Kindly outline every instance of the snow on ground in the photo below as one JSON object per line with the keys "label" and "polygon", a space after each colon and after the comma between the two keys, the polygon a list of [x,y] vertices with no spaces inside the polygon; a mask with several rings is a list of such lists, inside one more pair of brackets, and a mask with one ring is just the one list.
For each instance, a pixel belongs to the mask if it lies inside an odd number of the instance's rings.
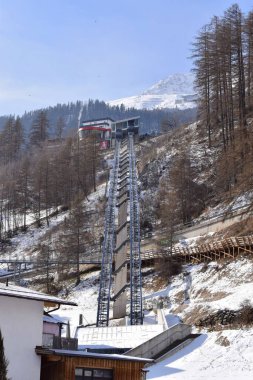
{"label": "snow on ground", "polygon": [[[79,315],[82,314],[83,318],[83,325],[95,325],[97,316],[97,308],[99,285],[99,279],[100,271],[93,271],[82,276],[81,283],[77,286],[73,285],[68,285],[66,289],[62,291],[59,295],[59,297],[66,298],[70,301],[76,302],[79,305],[76,307],[63,305],[60,309],[52,314],[62,319],[67,322],[69,320],[73,336],[76,328],[79,324]],[[157,324],[157,314],[152,311],[144,311],[144,324]]]}
{"label": "snow on ground", "polygon": [[[144,305],[149,306],[145,313],[145,323],[156,324],[156,313],[149,307],[158,300],[163,300],[166,317],[169,327],[182,320],[190,323],[193,317],[195,321],[205,313],[213,312],[219,309],[229,308],[234,310],[240,308],[241,303],[247,299],[253,299],[252,281],[253,277],[253,262],[250,258],[244,257],[236,260],[218,263],[212,262],[208,264],[192,265],[184,267],[184,273],[173,277],[170,284],[155,291],[151,289],[155,274],[145,277],[149,287],[144,283]],[[216,332],[204,332],[189,345],[172,356],[161,361],[148,368],[149,372],[147,379],[152,380],[189,380],[215,379],[220,380],[245,380],[250,378],[250,374],[253,370],[253,328],[241,330],[224,330]],[[77,302],[78,307],[63,306],[52,314],[66,321],[70,319],[71,336],[74,336],[79,322],[79,314],[83,314],[83,324],[95,324],[96,320],[98,291],[99,271],[95,271],[83,275],[81,283],[77,286],[70,284],[66,284],[66,289],[58,296]]]}
{"label": "snow on ground", "polygon": [[88,273],[82,276],[82,280],[78,286],[73,285],[68,285],[66,289],[61,293],[60,292],[59,297],[66,298],[75,302],[79,305],[77,307],[67,306],[61,306],[61,308],[53,313],[51,314],[62,319],[67,322],[68,321],[70,322],[71,330],[71,335],[74,336],[76,328],[79,324],[79,315],[81,314],[83,317],[83,325],[94,324],[96,323],[97,304],[98,292],[98,283],[99,275],[100,271],[93,271],[95,272]]}
{"label": "snow on ground", "polygon": [[[168,286],[158,289],[157,291],[151,290],[154,283],[155,275],[150,275],[145,278],[143,293],[144,306],[146,310],[144,323],[156,324],[156,315],[155,311],[157,302],[163,300],[165,316],[169,326],[173,325],[181,320],[187,323],[197,322],[201,318],[206,317],[209,313],[213,313],[221,309],[227,309],[236,310],[240,309],[243,302],[253,299],[253,289],[252,285],[253,277],[253,261],[245,257],[237,260],[225,262],[221,264],[214,262],[208,264],[192,265],[186,266],[183,273],[172,278],[171,282]],[[84,318],[83,324],[96,324],[96,319],[99,276],[100,271],[95,271],[84,275],[80,284],[76,288],[73,284],[67,286],[66,290],[58,296],[65,297],[66,295],[69,300],[77,302],[78,307],[73,307],[65,306],[55,313],[59,316],[70,319],[73,332],[79,321],[79,314],[82,314]]]}
{"label": "snow on ground", "polygon": [[26,233],[21,233],[11,239],[12,247],[10,252],[6,254],[1,254],[1,257],[7,259],[32,259],[32,251],[34,247],[38,244],[40,239],[55,226],[59,224],[63,221],[67,214],[66,212],[57,215],[51,218],[50,219],[50,224],[48,227],[46,226],[39,227],[39,228],[34,225],[30,226]]}
{"label": "snow on ground", "polygon": [[[236,260],[222,263],[213,262],[208,265],[202,264],[185,267],[184,273],[173,277],[171,282],[168,286],[154,292],[144,292],[144,303],[163,299],[168,325],[171,326],[176,322],[178,317],[187,322],[197,321],[199,317],[212,313],[220,309],[238,310],[241,306],[242,302],[253,299],[253,263],[252,259],[245,257]],[[253,327],[235,330],[224,329],[220,331],[212,332],[203,331],[201,335],[186,347],[175,354],[148,368],[150,371],[146,379],[153,380],[200,380],[204,379],[227,380],[245,380],[251,378],[253,370]],[[148,281],[152,283],[152,278]]]}
{"label": "snow on ground", "polygon": [[[68,212],[62,212],[54,216],[49,219],[49,226],[44,225],[39,228],[34,225],[30,225],[26,233],[20,233],[16,236],[11,239],[12,246],[8,253],[1,254],[1,259],[31,259],[36,257],[37,253],[38,252],[34,252],[34,248],[47,233],[54,227],[58,225],[63,222],[66,217],[68,216]],[[85,201],[84,204],[87,210],[96,210],[96,206],[99,200],[103,198],[105,191],[105,184],[101,184],[103,185],[98,186],[96,192],[91,193]]]}
{"label": "snow on ground", "polygon": [[[156,324],[156,312],[150,308],[155,305],[158,300],[164,300],[164,308],[169,327],[179,322],[179,318],[188,319],[200,306],[206,312],[212,312],[218,309],[230,308],[234,310],[240,307],[242,302],[253,297],[252,281],[253,277],[253,261],[245,257],[234,261],[220,263],[214,262],[207,264],[194,265],[185,267],[184,273],[173,277],[169,285],[156,291],[148,290],[145,284],[144,295],[144,305],[149,306],[149,310],[145,310],[145,323]],[[253,371],[253,328],[243,329],[225,329],[218,331],[210,332],[203,330],[201,335],[184,348],[170,357],[165,358],[149,367],[148,380],[207,380],[211,379],[220,380],[249,380]],[[70,319],[72,337],[75,333],[75,329],[79,321],[79,314],[83,314],[84,318],[83,324],[90,323],[95,323],[96,319],[99,270],[84,275],[81,282],[77,287],[73,285],[68,287],[67,291],[69,300],[77,301],[79,307],[64,306],[53,314],[66,320]],[[152,287],[154,275],[149,275],[146,282]]]}
{"label": "snow on ground", "polygon": [[[218,310],[227,308],[234,310],[239,309],[244,301],[253,299],[253,261],[249,258],[245,257],[236,260],[219,263],[213,262],[211,263],[184,267],[184,273],[173,277],[169,285],[155,291],[150,289],[152,285],[152,275],[148,279],[150,288],[144,288],[144,305],[148,306],[156,300],[163,299],[166,318],[170,327],[181,319],[189,323]],[[149,367],[148,379],[153,380],[173,379],[177,380],[190,379],[198,380],[207,379],[237,379],[242,380],[250,378],[250,372],[253,372],[253,329],[243,330],[224,330],[217,332],[205,332],[184,349],[170,357]],[[71,330],[71,336],[74,336],[76,328],[79,323],[79,315],[83,314],[83,325],[96,323],[99,270],[83,275],[81,283],[77,286],[66,283],[66,288],[59,296],[77,302],[78,307],[63,306],[52,314],[65,320],[70,320]],[[49,229],[63,221],[66,214],[62,214],[50,219],[50,227],[36,228],[32,225],[26,234],[22,234],[12,239],[14,249],[11,257],[22,257],[34,247]],[[105,185],[100,185],[96,192],[88,196],[87,209],[94,210],[97,206],[97,202],[104,197]],[[156,313],[149,308],[145,313],[145,323],[155,324],[156,320]],[[195,240],[193,239],[182,243],[193,245]],[[243,198],[241,204],[245,203]]]}
{"label": "snow on ground", "polygon": [[207,207],[201,214],[198,218],[194,219],[194,225],[204,222],[215,222],[216,219],[219,220],[226,217],[230,213],[235,215],[246,212],[252,203],[253,193],[251,192],[247,192],[234,198],[233,200],[228,203],[221,203],[213,207]]}
{"label": "snow on ground", "polygon": [[152,380],[208,380],[212,379],[219,380],[247,380],[251,378],[253,371],[253,328],[242,330],[226,330],[218,332],[204,333],[183,349],[172,356],[163,360],[148,368],[150,372],[148,374],[147,379]]}
{"label": "snow on ground", "polygon": [[[201,317],[205,316],[210,312],[212,313],[220,309],[225,309],[238,310],[243,302],[253,299],[253,289],[252,285],[253,277],[253,261],[245,257],[233,261],[229,261],[222,264],[217,264],[217,262],[212,262],[208,264],[192,265],[185,267],[184,272],[177,276],[173,277],[171,283],[166,287],[154,292],[150,292],[144,291],[144,303],[153,302],[160,299],[164,301],[165,309],[165,313],[167,317],[176,314],[180,318],[187,323],[191,323]],[[152,284],[152,277],[148,282]]]}
{"label": "snow on ground", "polygon": [[[15,222],[14,224],[14,220],[3,215],[2,224],[2,231],[14,230],[17,227],[23,226],[24,224],[24,218],[23,214],[17,214],[15,217]],[[27,212],[26,217],[26,226],[30,226],[36,222],[36,218],[33,212]],[[40,218],[42,219],[47,217],[47,215],[50,216],[50,214],[55,213],[56,209],[54,208],[50,208],[47,210],[41,210],[40,213]]]}
{"label": "snow on ground", "polygon": [[[179,242],[175,244],[174,245],[175,248],[188,248],[196,246],[198,243],[199,239],[200,239],[204,236],[199,235],[192,238],[183,239],[179,239]],[[207,237],[211,237],[214,233],[215,232],[210,232],[204,235]]]}
{"label": "snow on ground", "polygon": [[88,210],[96,210],[96,205],[98,201],[104,197],[106,188],[106,184],[104,183],[97,187],[96,191],[91,193],[92,194],[88,195],[86,202],[85,200],[85,205]]}

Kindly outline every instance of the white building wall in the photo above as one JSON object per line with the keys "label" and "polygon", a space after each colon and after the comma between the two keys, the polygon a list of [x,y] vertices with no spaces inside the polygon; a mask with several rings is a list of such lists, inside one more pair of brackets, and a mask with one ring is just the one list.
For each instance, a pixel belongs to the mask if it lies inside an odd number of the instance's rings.
{"label": "white building wall", "polygon": [[43,301],[36,301],[17,298],[4,296],[0,296],[0,327],[4,340],[5,354],[9,362],[8,369],[8,377],[12,380],[40,380],[40,357],[35,354],[35,347],[42,344],[43,309]]}

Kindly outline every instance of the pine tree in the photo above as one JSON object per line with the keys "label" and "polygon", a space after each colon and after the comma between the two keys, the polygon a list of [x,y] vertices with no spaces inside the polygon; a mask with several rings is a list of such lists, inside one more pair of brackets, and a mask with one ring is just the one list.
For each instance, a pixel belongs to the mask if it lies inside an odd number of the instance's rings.
{"label": "pine tree", "polygon": [[0,328],[0,380],[8,380],[7,375],[8,360],[6,359],[4,351],[4,341]]}
{"label": "pine tree", "polygon": [[49,122],[48,120],[46,111],[40,111],[37,117],[33,122],[30,133],[30,144],[33,145],[39,145],[45,141],[48,137]]}

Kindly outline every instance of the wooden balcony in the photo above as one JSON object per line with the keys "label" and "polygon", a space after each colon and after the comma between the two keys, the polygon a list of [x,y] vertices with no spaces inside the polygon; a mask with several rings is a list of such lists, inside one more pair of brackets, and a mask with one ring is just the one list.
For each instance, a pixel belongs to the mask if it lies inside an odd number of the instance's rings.
{"label": "wooden balcony", "polygon": [[58,349],[69,350],[77,350],[78,348],[78,339],[74,338],[70,338],[60,337],[53,335],[54,334],[43,333],[42,344],[43,347]]}

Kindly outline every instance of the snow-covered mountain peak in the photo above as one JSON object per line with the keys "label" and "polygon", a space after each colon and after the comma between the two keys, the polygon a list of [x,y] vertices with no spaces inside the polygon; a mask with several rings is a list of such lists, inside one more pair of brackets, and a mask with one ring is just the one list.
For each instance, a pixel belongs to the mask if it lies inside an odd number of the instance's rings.
{"label": "snow-covered mountain peak", "polygon": [[139,95],[113,100],[108,103],[112,106],[119,106],[122,104],[127,108],[146,109],[150,110],[160,108],[176,109],[174,108],[183,109],[192,108],[196,107],[196,94],[193,87],[194,75],[190,73],[184,74],[173,74],[155,84]]}
{"label": "snow-covered mountain peak", "polygon": [[159,82],[152,86],[144,92],[143,91],[143,95],[158,95],[185,94],[194,94],[194,88],[193,84],[194,80],[194,76],[192,73],[188,73],[182,74],[176,73],[178,74],[173,74],[168,76],[166,79],[159,81]]}

